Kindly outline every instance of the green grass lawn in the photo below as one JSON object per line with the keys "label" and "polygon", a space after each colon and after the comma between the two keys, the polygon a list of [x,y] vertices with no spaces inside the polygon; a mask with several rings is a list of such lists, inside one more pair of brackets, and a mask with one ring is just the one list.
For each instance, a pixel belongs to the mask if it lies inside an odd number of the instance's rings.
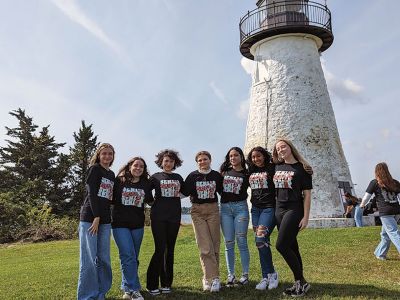
{"label": "green grass lawn", "polygon": [[[393,246],[388,255],[390,259],[386,261],[380,261],[374,258],[373,251],[379,240],[380,227],[365,227],[363,228],[329,229],[308,229],[300,233],[299,239],[306,277],[312,286],[307,299],[400,299],[400,258]],[[77,284],[79,248],[77,240],[31,244],[16,244],[0,246],[0,299],[74,299]],[[183,226],[180,231],[176,247],[175,260],[174,293],[155,297],[159,299],[274,299],[287,298],[282,296],[283,287],[292,284],[293,279],[290,271],[277,251],[273,248],[273,257],[276,268],[280,276],[280,285],[275,291],[257,291],[253,288],[260,279],[260,270],[257,250],[253,243],[253,235],[249,230],[249,245],[251,258],[250,275],[251,282],[248,286],[231,289],[223,288],[219,294],[204,293],[201,289],[201,271],[196,244],[191,226]],[[141,283],[145,288],[145,272],[153,251],[153,244],[150,229],[146,228],[140,256],[140,273]],[[119,289],[120,279],[118,252],[114,242],[112,241],[113,286],[108,295],[108,299],[120,299],[122,294]],[[221,280],[226,281],[226,271],[224,251],[221,251]],[[273,246],[276,238],[276,230],[272,236]],[[240,275],[240,267],[238,263],[236,275]],[[145,298],[152,298],[144,291]]]}

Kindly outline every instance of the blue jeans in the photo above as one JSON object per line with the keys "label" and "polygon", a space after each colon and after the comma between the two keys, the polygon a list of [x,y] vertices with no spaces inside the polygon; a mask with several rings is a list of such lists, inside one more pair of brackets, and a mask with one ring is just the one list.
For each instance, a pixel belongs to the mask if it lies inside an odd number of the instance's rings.
{"label": "blue jeans", "polygon": [[361,227],[363,226],[362,221],[363,212],[363,208],[361,208],[359,204],[357,204],[354,209],[354,218],[356,226],[357,227]]}
{"label": "blue jeans", "polygon": [[110,260],[110,240],[111,224],[100,224],[98,228],[98,233],[95,235],[90,234],[88,230],[92,223],[88,222],[79,222],[79,229],[80,253],[80,260],[79,275],[77,291],[77,299],[79,300],[94,299],[103,300],[111,287],[112,283],[112,272]]}
{"label": "blue jeans", "polygon": [[272,260],[272,255],[270,245],[270,236],[276,224],[275,217],[275,208],[258,208],[253,205],[251,209],[252,221],[253,229],[255,233],[255,242],[258,249],[261,267],[262,275],[263,278],[267,278],[267,274],[273,273],[275,272]]}
{"label": "blue jeans", "polygon": [[144,228],[133,229],[125,228],[113,228],[113,236],[119,250],[120,263],[122,276],[121,289],[125,292],[139,291],[141,287],[138,274],[139,254],[144,232]]}
{"label": "blue jeans", "polygon": [[394,215],[388,215],[386,216],[380,216],[382,224],[381,235],[381,240],[376,249],[374,253],[376,257],[382,257],[386,258],[386,256],[389,250],[390,242],[393,242],[394,246],[396,247],[398,252],[400,253],[400,232],[398,228],[397,221],[397,217]]}
{"label": "blue jeans", "polygon": [[242,271],[243,274],[248,274],[250,257],[247,241],[247,236],[249,221],[249,213],[246,200],[242,201],[236,202],[221,203],[220,210],[221,227],[225,242],[225,254],[227,266],[229,274],[235,274],[235,253],[234,249],[235,245],[235,236],[237,243],[241,259]]}

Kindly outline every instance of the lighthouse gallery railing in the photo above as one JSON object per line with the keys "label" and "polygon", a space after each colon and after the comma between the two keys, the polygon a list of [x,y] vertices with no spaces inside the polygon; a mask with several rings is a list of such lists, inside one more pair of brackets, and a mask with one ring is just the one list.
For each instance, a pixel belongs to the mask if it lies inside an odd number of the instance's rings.
{"label": "lighthouse gallery railing", "polygon": [[263,31],[275,31],[281,29],[292,27],[300,28],[313,27],[322,28],[332,33],[331,13],[327,6],[316,2],[310,1],[287,0],[273,2],[248,12],[245,16],[241,18],[239,26],[240,28],[240,42],[241,44],[247,39]]}

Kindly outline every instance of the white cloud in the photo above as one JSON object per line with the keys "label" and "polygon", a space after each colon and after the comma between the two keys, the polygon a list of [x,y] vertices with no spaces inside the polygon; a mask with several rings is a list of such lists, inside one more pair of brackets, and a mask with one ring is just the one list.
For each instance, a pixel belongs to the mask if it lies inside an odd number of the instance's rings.
{"label": "white cloud", "polygon": [[236,114],[240,119],[245,120],[247,119],[250,105],[250,100],[248,99],[249,100],[242,101],[239,106],[239,109]]}
{"label": "white cloud", "polygon": [[321,59],[322,66],[327,84],[330,95],[331,94],[332,98],[341,100],[343,102],[347,103],[351,102],[360,104],[367,103],[368,101],[364,94],[364,88],[353,80],[351,79],[343,79],[339,78],[328,70],[326,66],[326,61],[323,59]]}
{"label": "white cloud", "polygon": [[241,65],[247,74],[253,74],[254,69],[255,67],[255,62],[252,60],[248,59],[244,57],[242,57],[240,62],[241,64]]}
{"label": "white cloud", "polygon": [[107,46],[115,52],[118,56],[123,57],[125,56],[122,47],[105,33],[98,24],[97,24],[87,16],[85,14],[78,5],[75,0],[52,0],[53,3],[68,17],[74,22],[81,26]]}
{"label": "white cloud", "polygon": [[217,87],[213,81],[209,83],[209,85],[212,90],[218,99],[219,98],[224,104],[228,104],[228,101],[225,96],[223,92]]}

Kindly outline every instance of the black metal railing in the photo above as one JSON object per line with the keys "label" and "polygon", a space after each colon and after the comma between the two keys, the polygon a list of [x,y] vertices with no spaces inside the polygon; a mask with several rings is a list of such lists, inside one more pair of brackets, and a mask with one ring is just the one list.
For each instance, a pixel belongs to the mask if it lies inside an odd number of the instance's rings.
{"label": "black metal railing", "polygon": [[239,26],[240,28],[240,42],[241,44],[247,39],[261,32],[271,30],[275,31],[281,28],[295,27],[300,28],[313,27],[317,27],[329,32],[332,33],[331,13],[326,5],[314,1],[284,0],[271,2],[266,5],[257,8],[249,12],[241,18]]}

